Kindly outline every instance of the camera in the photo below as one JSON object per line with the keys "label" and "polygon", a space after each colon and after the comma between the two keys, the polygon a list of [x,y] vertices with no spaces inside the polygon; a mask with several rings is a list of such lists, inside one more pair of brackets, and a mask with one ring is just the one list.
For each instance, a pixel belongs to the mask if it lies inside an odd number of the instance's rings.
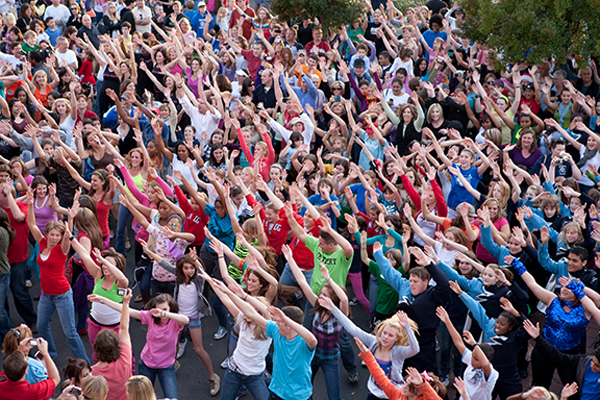
{"label": "camera", "polygon": [[37,346],[37,344],[38,344],[36,339],[30,339],[29,344],[31,346]]}
{"label": "camera", "polygon": [[127,292],[127,290],[122,288],[118,288],[117,291],[117,295],[120,296],[124,296]]}
{"label": "camera", "polygon": [[82,393],[82,389],[79,387],[75,386],[70,390],[69,394],[73,395],[78,398]]}

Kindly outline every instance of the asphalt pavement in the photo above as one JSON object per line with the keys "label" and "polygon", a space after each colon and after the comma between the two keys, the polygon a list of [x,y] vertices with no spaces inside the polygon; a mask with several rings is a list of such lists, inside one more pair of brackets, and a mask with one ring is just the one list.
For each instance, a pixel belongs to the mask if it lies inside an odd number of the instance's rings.
{"label": "asphalt pavement", "polygon": [[[199,358],[194,351],[190,340],[184,355],[178,360],[181,365],[176,374],[179,398],[181,400],[210,399],[208,375]],[[222,379],[226,371],[219,366],[226,356],[226,347],[227,337],[217,341],[213,340],[213,335],[218,329],[217,317],[213,315],[202,318],[203,344],[205,349],[211,357],[215,371]],[[356,361],[360,379],[359,384],[351,384],[348,380],[348,374],[340,363],[341,375],[341,395],[343,399],[366,399],[368,393],[366,387],[368,375],[368,370],[360,365],[361,359],[356,355]],[[73,356],[61,328],[57,313],[52,318],[51,326],[58,353],[55,362],[60,371],[67,363],[67,359]],[[130,329],[134,355],[137,363],[146,340],[146,330],[139,320],[132,319]],[[314,380],[313,400],[328,400],[323,375],[320,370]],[[352,308],[353,319],[358,326],[368,327],[368,317],[360,305],[359,305]],[[12,323],[14,327],[23,322],[15,309],[11,291],[8,296]],[[128,253],[126,274],[131,282],[133,282],[134,259],[133,250]],[[30,290],[32,298],[40,292],[39,280],[34,279],[33,286]],[[84,335],[82,340],[90,360],[92,352],[88,337]],[[158,399],[162,398],[162,391],[157,378],[155,386]],[[141,303],[132,302],[132,308],[142,308]],[[249,400],[253,397],[248,393],[242,399]],[[352,342],[356,354],[359,354],[356,345]],[[38,301],[33,301],[37,312]],[[211,398],[220,399],[220,393]],[[140,291],[136,290],[134,294],[134,298]],[[349,285],[348,290],[352,292]]]}

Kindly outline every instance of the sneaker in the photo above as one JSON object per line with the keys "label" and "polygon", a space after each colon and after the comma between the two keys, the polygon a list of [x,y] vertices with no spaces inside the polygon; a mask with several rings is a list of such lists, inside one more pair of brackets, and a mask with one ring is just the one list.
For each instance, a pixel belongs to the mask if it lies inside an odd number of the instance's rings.
{"label": "sneaker", "polygon": [[218,331],[213,335],[214,340],[220,340],[226,336],[228,332],[227,331],[224,327],[219,327]]}
{"label": "sneaker", "polygon": [[210,384],[210,395],[213,396],[214,396],[219,392],[220,388],[220,378],[219,376],[215,374],[214,378],[213,378],[209,380]]}
{"label": "sneaker", "polygon": [[440,374],[439,379],[445,387],[449,385],[449,380],[448,375],[441,375]]}
{"label": "sneaker", "polygon": [[25,285],[27,288],[31,288],[33,285],[31,280],[27,279],[25,283]]}
{"label": "sneaker", "polygon": [[358,372],[352,372],[354,373],[349,373],[348,378],[351,384],[357,384],[359,381],[359,376]]}
{"label": "sneaker", "polygon": [[223,361],[220,365],[222,369],[227,369],[228,367],[228,362],[229,358],[228,357],[223,360]]}
{"label": "sneaker", "polygon": [[85,335],[89,334],[88,333],[88,329],[89,328],[85,327],[82,329],[77,331],[77,332],[80,336]]}
{"label": "sneaker", "polygon": [[186,337],[184,340],[179,342],[178,345],[178,351],[176,357],[176,359],[180,359],[183,355],[185,352],[186,347],[188,342],[188,340]]}
{"label": "sneaker", "polygon": [[356,297],[355,297],[349,301],[349,305],[351,306],[355,306],[359,304],[359,303]]}

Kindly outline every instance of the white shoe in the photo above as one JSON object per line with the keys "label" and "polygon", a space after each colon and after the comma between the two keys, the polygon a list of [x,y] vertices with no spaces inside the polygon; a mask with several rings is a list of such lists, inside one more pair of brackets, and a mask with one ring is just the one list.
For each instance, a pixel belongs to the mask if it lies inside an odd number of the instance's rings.
{"label": "white shoe", "polygon": [[184,340],[179,342],[178,345],[178,350],[177,354],[176,359],[179,359],[184,355],[188,340],[186,337]]}

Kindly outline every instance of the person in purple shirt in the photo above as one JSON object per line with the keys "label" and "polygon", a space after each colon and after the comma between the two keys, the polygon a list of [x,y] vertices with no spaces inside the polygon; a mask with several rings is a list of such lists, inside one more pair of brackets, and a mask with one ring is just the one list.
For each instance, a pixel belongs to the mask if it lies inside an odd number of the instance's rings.
{"label": "person in purple shirt", "polygon": [[535,132],[531,129],[523,129],[521,133],[520,137],[516,144],[511,146],[507,149],[510,157],[516,165],[527,167],[529,170],[533,167],[538,159],[543,155],[539,147],[537,147],[535,136]]}

